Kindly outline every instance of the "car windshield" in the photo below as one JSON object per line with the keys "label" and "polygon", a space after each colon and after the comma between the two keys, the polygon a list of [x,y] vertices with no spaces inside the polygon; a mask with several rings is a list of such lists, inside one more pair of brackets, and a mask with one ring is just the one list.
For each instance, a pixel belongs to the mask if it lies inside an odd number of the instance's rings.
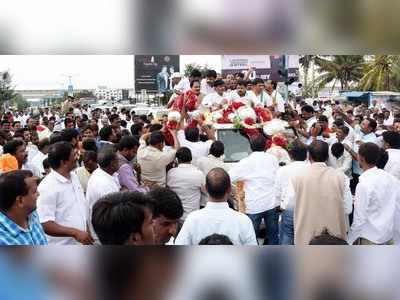
{"label": "car windshield", "polygon": [[237,162],[246,157],[251,153],[250,145],[248,139],[242,135],[236,130],[232,129],[222,129],[217,131],[217,139],[224,143],[225,149],[225,157],[224,161],[228,163]]}

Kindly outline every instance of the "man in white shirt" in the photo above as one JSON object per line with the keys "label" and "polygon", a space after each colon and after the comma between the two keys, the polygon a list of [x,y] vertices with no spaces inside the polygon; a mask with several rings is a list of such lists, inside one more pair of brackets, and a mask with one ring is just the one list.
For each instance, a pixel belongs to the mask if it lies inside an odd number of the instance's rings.
{"label": "man in white shirt", "polygon": [[78,103],[74,103],[73,108],[73,114],[76,118],[76,116],[82,117],[82,112],[80,106],[80,104]]}
{"label": "man in white shirt", "polygon": [[252,86],[252,90],[248,92],[252,102],[255,106],[259,105],[260,106],[264,106],[266,97],[267,97],[265,90],[265,85],[263,80],[259,78],[255,78],[253,81]]}
{"label": "man in white shirt", "polygon": [[244,214],[233,210],[229,208],[227,201],[230,195],[231,189],[231,182],[228,174],[223,169],[217,168],[209,172],[206,178],[206,188],[209,195],[209,200],[205,208],[191,213],[187,218],[175,242],[176,245],[198,245],[201,240],[213,234],[227,235],[234,245],[257,245],[255,233],[251,220]]}
{"label": "man in white shirt", "polygon": [[42,177],[45,172],[43,165],[43,161],[47,158],[48,151],[50,144],[49,139],[47,138],[40,140],[38,147],[39,151],[38,152],[35,156],[31,162],[31,164],[35,166],[39,171]]}
{"label": "man in white shirt", "polygon": [[187,127],[183,130],[179,130],[177,137],[181,146],[189,148],[191,151],[194,163],[196,163],[196,160],[201,157],[206,157],[209,153],[211,145],[215,139],[215,134],[214,130],[207,127],[206,125],[201,128],[207,133],[208,140],[204,142],[200,141],[200,131],[198,127]]}
{"label": "man in white shirt", "polygon": [[[91,216],[93,207],[98,200],[104,196],[112,193],[119,192],[121,188],[119,181],[117,172],[119,168],[119,162],[117,154],[112,147],[104,147],[98,154],[98,162],[99,168],[96,169],[90,177],[87,187],[86,194],[86,199],[89,206],[89,225],[91,222]],[[90,225],[91,232],[93,237],[95,237],[94,231]]]}
{"label": "man in white shirt", "polygon": [[87,229],[88,206],[87,206],[82,188],[76,175],[72,172],[76,166],[75,153],[70,143],[66,142],[57,142],[50,147],[48,157],[49,162],[52,169],[51,173],[45,177],[38,187],[39,195],[37,202],[38,215],[48,239],[49,244],[65,245],[86,244],[92,244],[93,240]]}
{"label": "man in white shirt", "polygon": [[227,101],[228,96],[225,92],[226,87],[225,86],[225,82],[222,80],[216,80],[214,83],[215,92],[208,94],[203,98],[202,102],[202,106],[208,109],[216,110],[220,109],[223,105],[228,103],[228,99]]}
{"label": "man in white shirt", "polygon": [[246,213],[252,221],[256,232],[258,231],[263,218],[266,227],[267,235],[264,244],[276,245],[280,243],[278,235],[279,231],[278,221],[279,215],[278,209],[280,204],[276,197],[274,188],[277,170],[279,166],[278,161],[274,156],[265,152],[266,139],[261,134],[259,136],[250,140],[250,145],[253,152],[234,166],[233,166],[229,172],[232,182],[244,181],[244,186]]}
{"label": "man in white shirt", "polygon": [[55,111],[53,111],[52,114],[53,115],[49,118],[54,117],[56,122],[59,122],[60,120],[60,115]]}
{"label": "man in white shirt", "polygon": [[385,171],[381,170],[376,167],[380,154],[380,149],[375,143],[365,143],[361,145],[358,153],[360,166],[364,171],[359,178],[359,183],[356,189],[354,208],[354,220],[350,230],[348,240],[349,244],[371,245],[386,244],[393,244],[398,224],[396,218],[399,202],[400,204],[400,183],[396,178]]}
{"label": "man in white shirt", "polygon": [[21,139],[25,142],[26,146],[27,156],[28,154],[27,161],[31,162],[35,156],[39,151],[37,146],[31,142],[32,137],[31,134],[31,133],[28,128],[23,128],[21,129],[16,131],[15,136],[14,134],[14,139]]}
{"label": "man in white shirt", "polygon": [[215,92],[214,86],[215,88],[214,82],[215,82],[217,78],[217,74],[215,70],[208,70],[206,74],[206,78],[202,79],[201,84],[201,93],[205,95],[207,95]]}
{"label": "man in white shirt", "polygon": [[[164,145],[164,137],[163,133],[159,131],[156,131],[149,134],[143,135],[140,140],[140,146],[137,152],[137,160],[141,168],[141,174],[144,185],[151,186],[157,185],[163,187],[166,183],[166,167],[174,161],[177,149],[179,149],[180,145],[176,135],[176,131],[170,131],[174,140],[174,145],[173,149],[163,151]],[[149,145],[147,146],[146,142],[148,139]]]}
{"label": "man in white shirt", "polygon": [[196,69],[193,69],[190,74],[189,78],[185,78],[181,79],[179,83],[176,86],[175,84],[174,90],[175,94],[180,95],[181,95],[184,93],[185,93],[191,89],[190,84],[192,81],[196,80],[200,81],[202,77],[202,75],[200,71]]}
{"label": "man in white shirt", "polygon": [[354,144],[350,135],[350,128],[345,125],[344,124],[342,120],[343,125],[337,127],[335,130],[334,136],[330,138],[327,142],[331,145],[332,145],[335,143],[339,142],[345,145],[347,145],[352,149],[354,148]]}
{"label": "man in white shirt", "polygon": [[[172,74],[170,78],[171,80],[171,89],[173,92],[173,94],[171,95],[167,104],[166,107],[169,108],[174,104],[175,99],[179,96],[175,91],[176,91],[175,89],[179,84],[181,80],[182,77],[180,73],[178,72],[176,72]],[[190,85],[189,86],[190,88]]]}
{"label": "man in white shirt", "polygon": [[14,118],[14,122],[19,122],[21,123],[21,127],[24,127],[25,125],[26,124],[22,124],[23,118],[23,114],[21,111],[17,113]]}
{"label": "man in white shirt", "polygon": [[247,90],[247,82],[243,80],[239,80],[236,87],[236,90],[232,91],[229,95],[227,100],[231,101],[241,102],[249,106],[253,106],[253,104],[251,100],[251,95]]}
{"label": "man in white shirt", "polygon": [[225,165],[223,157],[224,155],[224,144],[220,141],[214,141],[211,145],[209,153],[210,154],[206,157],[202,157],[198,158],[195,164],[202,173],[203,173],[205,177],[208,173],[208,172],[215,168],[221,168],[228,172],[229,171],[229,167],[226,163]]}
{"label": "man in white shirt", "polygon": [[182,147],[177,151],[176,156],[178,163],[178,167],[170,169],[167,175],[167,187],[169,188],[177,194],[181,200],[184,209],[184,213],[181,220],[186,220],[187,215],[196,210],[200,209],[202,194],[204,191],[205,177],[203,173],[193,165],[191,164],[192,158],[190,150],[186,147]]}
{"label": "man in white shirt", "polygon": [[384,110],[384,120],[383,125],[387,127],[388,127],[392,126],[394,121],[394,117],[392,115],[390,111],[386,110]]}
{"label": "man in white shirt", "polygon": [[281,94],[276,90],[277,86],[277,82],[270,79],[266,81],[265,86],[266,95],[265,102],[265,106],[274,108],[275,112],[278,113],[284,113],[285,111],[285,102]]}
{"label": "man in white shirt", "polygon": [[23,164],[21,170],[28,170],[32,172],[34,176],[38,178],[42,178],[43,177],[43,173],[41,173],[40,169],[31,163],[27,162]]}
{"label": "man in white shirt", "polygon": [[311,128],[314,124],[318,122],[317,118],[316,118],[314,109],[313,107],[309,105],[306,105],[301,108],[302,117],[305,121],[307,126],[307,133],[309,133]]}
{"label": "man in white shirt", "polygon": [[300,139],[303,143],[307,143],[311,136],[310,132],[313,125],[318,122],[316,117],[315,116],[315,112],[312,106],[308,105],[304,105],[301,109],[301,116],[304,121],[305,119],[305,128],[299,127],[296,128],[297,132],[300,136]]}
{"label": "man in white shirt", "polygon": [[174,72],[170,77],[170,89],[173,90],[176,85],[180,82],[182,77],[181,73],[177,72]]}
{"label": "man in white shirt", "polygon": [[191,82],[190,78],[185,77],[181,79],[178,84],[175,85],[174,90],[174,94],[179,95],[181,95],[185,93],[190,90],[190,82]]}
{"label": "man in white shirt", "polygon": [[384,148],[387,152],[389,157],[388,161],[385,167],[385,171],[386,171],[395,177],[399,180],[400,180],[400,133],[395,132],[391,131],[387,131],[383,133]]}
{"label": "man in white shirt", "polygon": [[335,169],[342,171],[347,177],[351,178],[352,174],[352,158],[350,154],[346,151],[345,152],[344,144],[338,142],[331,145],[330,144],[329,151],[329,157],[327,163],[327,165]]}
{"label": "man in white shirt", "polygon": [[289,164],[278,169],[276,177],[275,188],[276,199],[281,203],[280,205],[282,210],[280,226],[279,230],[280,234],[280,245],[294,245],[294,229],[293,218],[295,203],[288,203],[288,192],[289,184],[292,178],[302,172],[308,164],[306,161],[307,159],[307,146],[299,140],[295,140],[292,144],[289,152],[292,162]]}
{"label": "man in white shirt", "polygon": [[355,141],[353,149],[345,145],[345,149],[350,153],[353,159],[353,169],[352,191],[355,192],[355,188],[358,183],[358,177],[362,174],[362,170],[358,162],[358,156],[357,154],[360,146],[364,143],[370,142],[378,144],[378,140],[376,136],[375,132],[377,125],[376,120],[367,118],[363,120],[361,124],[360,130],[355,132]]}
{"label": "man in white shirt", "polygon": [[24,127],[26,126],[29,118],[30,118],[29,114],[25,111],[25,112],[21,117],[21,126]]}

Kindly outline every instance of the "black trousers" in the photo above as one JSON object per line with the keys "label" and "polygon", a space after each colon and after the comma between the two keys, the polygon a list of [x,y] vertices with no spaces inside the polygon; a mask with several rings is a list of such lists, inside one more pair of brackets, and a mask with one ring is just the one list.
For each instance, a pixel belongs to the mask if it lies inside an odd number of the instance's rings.
{"label": "black trousers", "polygon": [[[356,189],[356,188],[359,182],[359,177],[360,175],[352,173],[352,178],[350,182],[350,186],[351,192],[354,197]],[[349,216],[349,222],[350,226],[352,225],[354,216],[354,206],[353,204],[353,209],[350,215]]]}

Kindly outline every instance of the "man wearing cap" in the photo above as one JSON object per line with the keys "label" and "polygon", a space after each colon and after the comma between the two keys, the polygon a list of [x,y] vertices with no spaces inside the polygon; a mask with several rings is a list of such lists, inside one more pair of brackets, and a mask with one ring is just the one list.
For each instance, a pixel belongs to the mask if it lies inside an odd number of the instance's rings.
{"label": "man wearing cap", "polygon": [[[172,90],[174,90],[174,87],[178,85],[181,80],[182,76],[181,75],[179,72],[175,72],[171,75],[170,79],[171,79]],[[168,108],[170,108],[173,104],[175,100],[178,95],[174,92],[171,96],[168,102],[167,107]]]}
{"label": "man wearing cap", "polygon": [[170,76],[172,88],[174,88],[180,81],[182,77],[180,73],[178,72],[174,72],[171,76],[171,78]]}

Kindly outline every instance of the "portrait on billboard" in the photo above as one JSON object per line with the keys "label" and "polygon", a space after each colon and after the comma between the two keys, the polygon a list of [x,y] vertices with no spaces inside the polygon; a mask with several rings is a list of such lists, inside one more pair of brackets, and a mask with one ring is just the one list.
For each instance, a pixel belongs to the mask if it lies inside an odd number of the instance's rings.
{"label": "portrait on billboard", "polygon": [[149,92],[166,93],[172,89],[172,76],[175,72],[179,72],[179,55],[135,55],[135,87],[136,91],[146,90]]}

